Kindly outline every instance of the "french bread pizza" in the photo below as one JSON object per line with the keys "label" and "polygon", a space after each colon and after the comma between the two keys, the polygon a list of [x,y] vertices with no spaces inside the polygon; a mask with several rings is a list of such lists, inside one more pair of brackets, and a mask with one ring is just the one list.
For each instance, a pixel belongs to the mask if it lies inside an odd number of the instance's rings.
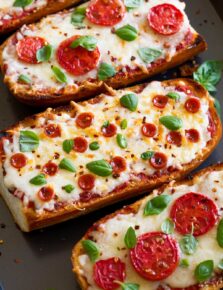
{"label": "french bread pizza", "polygon": [[77,243],[72,252],[72,258],[73,270],[83,290],[97,290],[101,289],[108,290],[120,289],[125,290],[199,290],[212,290],[223,289],[223,210],[222,206],[223,202],[222,188],[223,184],[223,163],[205,169],[185,180],[178,182],[174,181],[153,191],[152,194],[133,204],[125,207],[118,211],[101,219],[90,228],[80,242]]}
{"label": "french bread pizza", "polygon": [[44,16],[54,13],[78,3],[81,1],[75,0],[0,0],[0,35],[5,34],[17,29],[23,25],[23,24],[27,24],[38,20]]}
{"label": "french bread pizza", "polygon": [[213,104],[213,100],[204,88],[196,82],[189,80],[178,79],[164,82],[154,82],[116,91],[111,88],[108,93],[88,101],[77,103],[72,102],[69,106],[56,109],[48,109],[44,112],[26,119],[2,133],[1,144],[2,149],[0,169],[1,191],[3,197],[17,222],[23,231],[28,231],[60,222],[89,212],[121,200],[138,195],[173,179],[179,179],[196,167],[210,154],[217,144],[221,136],[221,123]]}
{"label": "french bread pizza", "polygon": [[149,77],[184,62],[200,52],[206,49],[206,44],[203,38],[192,28],[184,11],[185,3],[175,0],[152,0],[148,1],[118,0],[93,0],[73,10],[62,12],[46,17],[38,23],[23,27],[2,45],[0,55],[0,63],[4,76],[4,80],[13,94],[22,102],[32,105],[52,105],[64,103],[70,100],[77,100],[95,95],[105,91],[106,84],[117,89]]}

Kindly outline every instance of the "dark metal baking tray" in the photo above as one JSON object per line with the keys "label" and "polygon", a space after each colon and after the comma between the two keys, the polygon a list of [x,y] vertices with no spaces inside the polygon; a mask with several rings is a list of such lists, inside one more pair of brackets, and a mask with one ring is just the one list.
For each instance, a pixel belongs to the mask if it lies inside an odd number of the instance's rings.
{"label": "dark metal baking tray", "polygon": [[[72,247],[82,236],[90,225],[96,220],[122,206],[123,203],[111,206],[81,218],[75,219],[47,229],[37,231],[27,234],[23,234],[14,223],[12,218],[8,210],[0,198],[0,284],[4,290],[80,290],[72,273],[70,259]],[[206,39],[209,45],[209,50],[200,56],[201,61],[208,59],[223,59],[223,23],[218,13],[223,11],[223,5],[222,0],[216,0],[211,2],[208,0],[193,0],[187,1],[187,12],[192,24]],[[38,111],[37,109],[30,108],[16,101],[3,84],[0,76],[0,130],[8,126],[21,119]],[[223,161],[223,141],[209,158],[202,164],[202,168],[218,161]],[[218,87],[217,96],[223,107],[223,99],[220,94],[223,92],[223,81]],[[166,78],[165,74],[160,78]],[[218,8],[215,10],[213,4]]]}

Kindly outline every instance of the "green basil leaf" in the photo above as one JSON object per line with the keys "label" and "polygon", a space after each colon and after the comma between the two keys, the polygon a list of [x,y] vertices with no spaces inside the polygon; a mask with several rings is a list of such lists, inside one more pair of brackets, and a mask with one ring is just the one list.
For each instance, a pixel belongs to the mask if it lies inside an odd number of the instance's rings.
{"label": "green basil leaf", "polygon": [[181,100],[180,99],[180,95],[178,93],[174,92],[171,92],[167,94],[167,98],[168,97],[177,101]]}
{"label": "green basil leaf", "polygon": [[39,145],[39,138],[35,132],[26,130],[27,131],[22,131],[21,130],[19,139],[20,151],[23,152],[29,152],[33,151],[37,149]]}
{"label": "green basil leaf", "polygon": [[149,160],[153,157],[154,153],[154,151],[145,151],[147,152],[143,152],[141,155],[141,159],[145,160]]}
{"label": "green basil leaf", "polygon": [[34,185],[42,185],[47,184],[46,178],[44,174],[40,174],[36,176],[31,179],[30,179],[29,183],[33,184]]}
{"label": "green basil leaf", "polygon": [[62,169],[72,172],[76,172],[76,170],[74,166],[70,160],[66,158],[63,158],[60,163],[59,166],[60,169]]}
{"label": "green basil leaf", "polygon": [[162,232],[168,234],[172,234],[174,231],[175,225],[173,221],[170,219],[168,218],[162,223],[161,228]]}
{"label": "green basil leaf", "polygon": [[131,227],[129,227],[125,235],[124,240],[125,244],[128,249],[130,249],[134,247],[135,247],[137,240],[135,230]]}
{"label": "green basil leaf", "polygon": [[99,143],[96,141],[89,144],[89,146],[90,150],[94,151],[99,149],[100,147]]}
{"label": "green basil leaf", "polygon": [[33,0],[15,0],[15,2],[13,4],[14,7],[22,7],[23,8],[31,4],[32,4]]}
{"label": "green basil leaf", "polygon": [[80,46],[88,50],[89,51],[94,51],[96,49],[97,45],[97,39],[95,37],[89,36],[80,36],[80,37],[73,41],[70,46],[71,48],[75,48]]}
{"label": "green basil leaf", "polygon": [[45,62],[50,60],[52,56],[53,52],[53,47],[51,45],[47,45],[43,47],[38,50],[37,49],[36,56],[37,60],[40,64],[40,62]]}
{"label": "green basil leaf", "polygon": [[31,83],[31,79],[27,76],[23,74],[21,74],[18,78],[18,82],[22,83],[29,84]]}
{"label": "green basil leaf", "polygon": [[198,243],[197,239],[191,234],[187,234],[189,235],[185,235],[180,241],[179,244],[182,252],[187,255],[191,255],[194,254],[197,249]]}
{"label": "green basil leaf", "polygon": [[211,92],[215,92],[216,91],[216,87],[215,87],[221,79],[222,72],[223,66],[223,61],[207,61],[203,63],[193,75],[194,79],[207,89],[207,90]]}
{"label": "green basil leaf", "polygon": [[160,214],[163,210],[167,207],[171,200],[171,196],[169,195],[160,195],[156,197],[155,197],[147,202],[147,203],[144,209],[144,214],[145,216],[156,215]]}
{"label": "green basil leaf", "polygon": [[139,7],[141,3],[141,0],[124,0],[124,4],[127,8],[131,8],[130,9]]}
{"label": "green basil leaf", "polygon": [[177,117],[173,116],[164,116],[159,119],[160,123],[166,127],[168,129],[174,131],[179,130],[183,125],[183,123],[181,119]]}
{"label": "green basil leaf", "polygon": [[220,118],[221,118],[221,106],[219,100],[215,98],[214,101],[214,105],[217,112]]}
{"label": "green basil leaf", "polygon": [[137,30],[132,25],[126,24],[128,25],[125,25],[119,28],[115,31],[116,35],[120,37],[122,39],[128,41],[132,41],[136,39],[138,35],[138,34]]}
{"label": "green basil leaf", "polygon": [[127,94],[121,97],[120,100],[121,105],[126,108],[133,112],[136,111],[138,104],[138,99],[137,95],[133,93],[128,93],[130,94]]}
{"label": "green basil leaf", "polygon": [[142,60],[144,62],[147,64],[148,64],[154,61],[159,58],[162,54],[162,51],[160,50],[153,49],[146,47],[142,48],[139,48],[137,52],[139,56]]}
{"label": "green basil leaf", "polygon": [[86,11],[86,7],[78,7],[80,8],[76,8],[73,12],[71,16],[71,23],[75,26],[80,26],[82,24],[85,17]]}
{"label": "green basil leaf", "polygon": [[96,160],[98,161],[93,161],[89,163],[86,164],[87,169],[91,172],[99,176],[106,177],[112,174],[112,167],[107,161],[103,160]]}
{"label": "green basil leaf", "polygon": [[117,281],[115,281],[116,283],[120,285],[122,290],[139,290],[140,285],[135,283],[124,283]]}
{"label": "green basil leaf", "polygon": [[214,268],[214,264],[213,260],[206,260],[197,265],[196,269],[195,270],[195,277],[198,282],[203,282],[209,279],[211,276],[213,272]]}
{"label": "green basil leaf", "polygon": [[58,81],[62,83],[67,83],[67,81],[68,83],[67,78],[65,74],[59,67],[54,66],[53,65],[52,70],[57,80]]}
{"label": "green basil leaf", "polygon": [[90,240],[83,240],[82,243],[82,245],[84,249],[87,253],[91,261],[94,262],[98,259],[99,255],[100,254],[97,246],[96,243]]}
{"label": "green basil leaf", "polygon": [[74,141],[72,139],[68,139],[63,141],[63,145],[62,146],[64,151],[69,154],[73,148],[74,144]]}
{"label": "green basil leaf", "polygon": [[102,126],[102,127],[107,128],[109,126],[110,122],[109,121],[105,121]]}
{"label": "green basil leaf", "polygon": [[223,270],[223,259],[221,259],[218,265],[218,268],[222,270]]}
{"label": "green basil leaf", "polygon": [[218,244],[222,249],[223,247],[223,219],[221,219],[218,225],[217,230],[217,240]]}
{"label": "green basil leaf", "polygon": [[181,259],[180,262],[179,266],[184,268],[188,268],[189,266],[189,261],[186,259]]}
{"label": "green basil leaf", "polygon": [[116,139],[117,143],[119,146],[119,147],[124,149],[127,148],[128,145],[126,137],[119,133],[118,135],[117,133]]}
{"label": "green basil leaf", "polygon": [[73,185],[69,184],[65,185],[63,188],[67,193],[71,193],[74,189],[75,187]]}
{"label": "green basil leaf", "polygon": [[128,124],[128,123],[127,119],[123,119],[120,124],[121,129],[124,130],[127,128]]}
{"label": "green basil leaf", "polygon": [[114,76],[116,73],[116,72],[115,68],[111,65],[103,62],[103,63],[100,64],[98,72],[98,79],[103,81],[109,78]]}

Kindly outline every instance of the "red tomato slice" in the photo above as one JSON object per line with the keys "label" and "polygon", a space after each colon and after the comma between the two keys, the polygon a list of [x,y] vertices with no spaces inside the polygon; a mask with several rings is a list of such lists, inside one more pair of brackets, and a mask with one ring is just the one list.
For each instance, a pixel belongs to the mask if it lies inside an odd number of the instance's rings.
{"label": "red tomato slice", "polygon": [[162,168],[166,167],[167,163],[167,156],[164,154],[160,152],[156,152],[152,157],[150,160],[150,162],[151,166],[155,168],[156,169],[164,169]]}
{"label": "red tomato slice", "polygon": [[175,145],[179,147],[181,146],[182,142],[182,136],[180,132],[172,131],[168,133],[166,138],[167,142],[173,145]]}
{"label": "red tomato slice", "polygon": [[52,176],[56,175],[57,171],[58,173],[58,168],[57,164],[53,163],[55,162],[50,161],[48,162],[43,166],[42,171],[45,175],[46,174],[50,176]]}
{"label": "red tomato slice", "polygon": [[179,31],[182,26],[184,19],[183,13],[176,7],[174,5],[165,3],[167,4],[163,4],[152,7],[149,12],[148,17],[149,24],[152,29],[158,33],[162,35],[171,35],[175,34]]}
{"label": "red tomato slice", "polygon": [[14,154],[12,157],[11,155],[10,162],[10,163],[14,168],[19,169],[20,169],[26,166],[27,162],[27,158],[24,154],[20,153],[18,153]]}
{"label": "red tomato slice", "polygon": [[115,135],[117,131],[117,127],[113,124],[112,123],[107,126],[102,126],[101,130],[103,135],[106,137],[111,137]]}
{"label": "red tomato slice", "polygon": [[152,101],[154,106],[156,106],[156,107],[161,109],[165,108],[165,107],[168,102],[168,97],[166,96],[160,95],[158,95],[154,97]]}
{"label": "red tomato slice", "polygon": [[92,1],[91,1],[86,11],[86,16],[90,22],[91,22],[98,25],[107,26],[112,26],[120,22],[123,18],[125,14],[125,7],[122,1],[120,0],[94,0]]}
{"label": "red tomato slice", "polygon": [[197,193],[191,192],[182,196],[176,200],[171,209],[170,216],[173,221],[174,221],[175,225],[176,231],[183,235],[190,234],[192,231],[192,225],[194,228],[193,235],[198,236],[202,235],[208,232],[215,224],[218,218],[218,210],[216,205],[211,199],[204,195]]}
{"label": "red tomato slice", "polygon": [[52,188],[49,186],[44,186],[46,187],[41,188],[38,193],[38,197],[43,201],[46,202],[50,201],[53,197],[54,196],[54,192],[53,188]]}
{"label": "red tomato slice", "polygon": [[45,126],[44,129],[45,134],[49,137],[52,138],[60,137],[61,135],[61,129],[59,125],[53,124],[49,124]]}
{"label": "red tomato slice", "polygon": [[198,130],[194,129],[188,129],[190,130],[185,130],[185,133],[187,140],[193,143],[197,143],[198,142],[200,138],[200,134],[199,134]]}
{"label": "red tomato slice", "polygon": [[95,177],[91,174],[84,174],[86,175],[81,175],[78,180],[78,184],[81,189],[88,191],[88,190],[92,190],[94,188],[95,184]]}
{"label": "red tomato slice", "polygon": [[157,131],[156,126],[154,124],[150,123],[146,123],[142,125],[141,131],[144,136],[149,137],[154,137],[156,135]]}
{"label": "red tomato slice", "polygon": [[105,260],[100,260],[98,261],[94,264],[93,275],[95,283],[102,289],[107,290],[111,290],[119,288],[120,286],[116,283],[113,281],[118,281],[123,282],[126,276],[125,264],[118,258],[117,257],[113,257]]}
{"label": "red tomato slice", "polygon": [[135,247],[130,250],[130,258],[133,266],[139,275],[146,279],[150,281],[156,281],[165,279],[172,274],[178,265],[179,259],[180,258],[177,243],[170,235],[165,234],[161,232],[152,232],[141,235],[137,239],[137,243]]}
{"label": "red tomato slice", "polygon": [[192,113],[196,113],[199,111],[201,104],[200,106],[200,102],[199,99],[195,98],[189,98],[185,103],[185,108],[188,112]]}
{"label": "red tomato slice", "polygon": [[81,153],[85,152],[86,151],[88,147],[88,143],[86,139],[83,137],[78,137],[74,138],[74,148],[73,146],[74,151]]}
{"label": "red tomato slice", "polygon": [[123,157],[117,156],[113,158],[112,157],[111,164],[113,171],[113,173],[118,174],[119,174],[124,171],[126,170],[127,166],[126,161]]}
{"label": "red tomato slice", "polygon": [[18,58],[23,61],[30,64],[37,64],[38,62],[36,56],[36,54],[38,50],[46,45],[48,45],[47,44],[46,40],[40,37],[25,37],[18,42],[16,47]]}
{"label": "red tomato slice", "polygon": [[73,75],[77,76],[85,74],[90,71],[94,69],[97,65],[100,55],[99,49],[97,48],[93,51],[89,51],[86,49],[80,46],[73,48],[70,47],[72,42],[76,39],[80,37],[79,35],[76,35],[62,42],[59,46],[56,53],[57,60],[61,67],[62,67],[68,72]]}
{"label": "red tomato slice", "polygon": [[91,126],[91,125],[93,121],[94,115],[92,113],[88,112],[84,113],[82,113],[77,116],[76,121],[76,125],[81,128],[84,129]]}

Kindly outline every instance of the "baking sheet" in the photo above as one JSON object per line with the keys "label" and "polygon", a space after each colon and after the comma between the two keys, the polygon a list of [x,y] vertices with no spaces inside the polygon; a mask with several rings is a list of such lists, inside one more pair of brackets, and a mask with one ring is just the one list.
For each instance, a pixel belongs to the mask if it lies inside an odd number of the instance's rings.
{"label": "baking sheet", "polygon": [[[116,209],[121,207],[122,203],[108,207],[99,211],[80,218],[76,219],[42,230],[27,234],[23,234],[14,223],[12,217],[0,197],[0,290],[78,290],[80,289],[72,273],[70,258],[73,245],[78,241],[93,222]],[[209,45],[208,51],[202,54],[199,59],[201,61],[208,59],[223,59],[223,23],[213,6],[212,2],[208,0],[192,0],[187,2],[187,12],[192,24],[206,39]],[[3,84],[0,75],[0,129],[3,129],[27,116],[40,111],[21,104],[14,99]],[[219,161],[223,161],[223,140],[208,159],[200,168],[210,165]],[[223,109],[223,81],[218,87],[217,99],[219,99]],[[222,0],[215,0],[218,6],[217,10],[222,14],[223,6]],[[159,78],[165,79],[167,75],[163,75]],[[129,201],[124,204],[132,202],[133,201]]]}

